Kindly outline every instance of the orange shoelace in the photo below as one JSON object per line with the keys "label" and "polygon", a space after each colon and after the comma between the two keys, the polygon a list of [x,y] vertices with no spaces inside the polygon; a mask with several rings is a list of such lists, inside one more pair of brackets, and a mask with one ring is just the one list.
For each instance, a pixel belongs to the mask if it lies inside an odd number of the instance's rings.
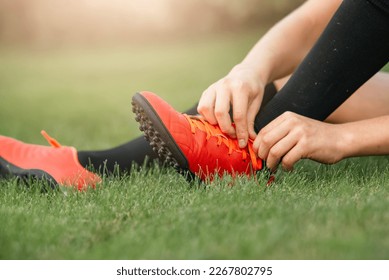
{"label": "orange shoelace", "polygon": [[228,154],[231,155],[233,151],[242,153],[242,158],[244,162],[249,156],[254,170],[261,170],[263,167],[262,160],[257,157],[252,147],[252,141],[250,138],[248,145],[243,149],[238,146],[238,141],[227,136],[223,133],[217,125],[213,125],[204,120],[201,116],[190,116],[186,114],[183,114],[188,121],[190,125],[192,134],[195,134],[196,128],[207,133],[206,141],[213,137],[217,137],[217,146],[219,146],[223,143],[225,145],[229,148]]}
{"label": "orange shoelace", "polygon": [[55,139],[50,136],[49,136],[47,132],[43,130],[41,130],[41,133],[42,135],[52,147],[56,148],[60,148],[62,145]]}

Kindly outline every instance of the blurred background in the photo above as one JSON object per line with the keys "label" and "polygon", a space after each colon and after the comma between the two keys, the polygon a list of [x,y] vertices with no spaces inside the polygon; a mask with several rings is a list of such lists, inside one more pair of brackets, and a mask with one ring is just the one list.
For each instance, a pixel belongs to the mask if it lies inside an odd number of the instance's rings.
{"label": "blurred background", "polygon": [[269,27],[303,2],[302,0],[243,0],[237,1],[215,0],[0,0],[0,134],[10,136],[31,143],[46,144],[38,131],[45,129],[62,143],[82,149],[108,148],[141,135],[131,113],[131,98],[135,92],[143,90],[153,91],[162,97],[178,110],[183,111],[195,105],[201,94],[208,86],[228,73],[233,66],[240,62],[250,49]]}
{"label": "blurred background", "polygon": [[166,38],[171,38],[214,34],[216,32],[240,32],[245,29],[270,25],[303,2],[302,0],[242,0],[238,1],[218,0],[69,0],[0,0],[0,41],[2,45],[47,46],[57,46],[79,44],[119,44],[143,40],[162,40]]}

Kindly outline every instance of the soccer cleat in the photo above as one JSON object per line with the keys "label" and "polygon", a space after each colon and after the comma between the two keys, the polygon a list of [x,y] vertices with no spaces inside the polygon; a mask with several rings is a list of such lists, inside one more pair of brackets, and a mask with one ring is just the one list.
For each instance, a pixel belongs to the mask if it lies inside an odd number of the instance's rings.
{"label": "soccer cleat", "polygon": [[263,169],[265,165],[263,160],[257,157],[252,147],[252,141],[243,149],[239,148],[238,141],[223,133],[217,125],[212,125],[199,116],[191,116],[177,112],[167,103],[156,95],[150,92],[136,93],[132,100],[133,111],[136,115],[136,119],[140,124],[140,130],[144,132],[146,138],[150,143],[153,149],[159,156],[163,160],[183,173],[189,172],[196,175],[203,180],[212,179],[216,176],[220,177],[227,173],[233,176],[241,174],[253,175],[258,171]]}
{"label": "soccer cleat", "polygon": [[94,188],[97,183],[101,182],[101,178],[97,175],[87,170],[79,163],[76,149],[74,147],[62,146],[54,139],[49,136],[45,131],[41,132],[52,147],[24,143],[15,139],[3,136],[0,136],[0,175],[15,176],[24,179],[31,177],[48,180],[53,188],[56,184],[67,186],[72,186],[77,187],[81,191],[89,186]]}

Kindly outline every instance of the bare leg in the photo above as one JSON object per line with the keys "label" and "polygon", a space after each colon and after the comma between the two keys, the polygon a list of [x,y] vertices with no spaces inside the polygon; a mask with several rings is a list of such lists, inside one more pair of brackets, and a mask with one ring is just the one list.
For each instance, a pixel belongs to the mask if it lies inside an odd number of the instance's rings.
{"label": "bare leg", "polygon": [[[383,72],[379,72],[370,79],[363,85],[349,98],[326,119],[326,122],[333,123],[342,123],[355,121],[377,117],[385,115],[389,115],[389,73]],[[283,87],[289,78],[289,76],[282,79],[275,81],[275,83],[277,90]]]}

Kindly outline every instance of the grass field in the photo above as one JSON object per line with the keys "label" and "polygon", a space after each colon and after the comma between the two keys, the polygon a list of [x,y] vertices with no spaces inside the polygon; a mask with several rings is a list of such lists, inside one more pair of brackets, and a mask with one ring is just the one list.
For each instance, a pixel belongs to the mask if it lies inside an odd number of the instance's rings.
{"label": "grass field", "polygon": [[[191,184],[171,169],[154,168],[121,176],[105,177],[103,183],[97,189],[80,193],[76,191],[41,193],[37,182],[28,188],[12,180],[0,180],[0,259],[389,259],[389,157],[352,158],[332,166],[327,166],[303,160],[292,173],[280,172],[274,185],[266,188],[264,177],[257,181],[239,177],[232,186],[229,178],[206,185]],[[159,94],[180,111],[192,106],[209,84],[222,76],[240,60],[257,39],[258,34],[249,33],[237,36],[223,36],[207,39],[116,48],[76,48],[64,50],[22,50],[0,49],[0,134],[14,137],[27,142],[46,144],[39,134],[40,129],[45,129],[63,144],[83,149],[109,148],[140,135],[130,107],[131,96],[138,90],[150,90]]]}

